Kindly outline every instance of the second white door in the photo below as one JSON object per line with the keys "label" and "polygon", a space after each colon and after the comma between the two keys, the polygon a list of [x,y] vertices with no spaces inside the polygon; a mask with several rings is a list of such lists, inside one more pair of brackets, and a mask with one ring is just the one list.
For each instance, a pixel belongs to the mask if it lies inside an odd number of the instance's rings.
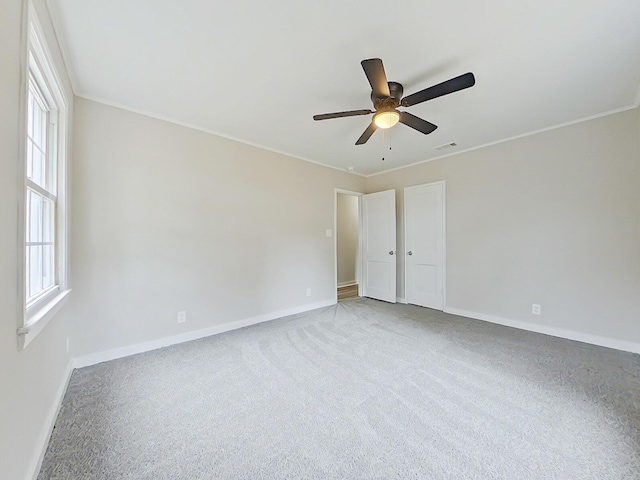
{"label": "second white door", "polygon": [[444,241],[445,233],[444,228],[445,188],[444,181],[435,183],[404,188],[405,234],[405,294],[407,303],[443,310],[444,306],[444,270],[445,262]]}

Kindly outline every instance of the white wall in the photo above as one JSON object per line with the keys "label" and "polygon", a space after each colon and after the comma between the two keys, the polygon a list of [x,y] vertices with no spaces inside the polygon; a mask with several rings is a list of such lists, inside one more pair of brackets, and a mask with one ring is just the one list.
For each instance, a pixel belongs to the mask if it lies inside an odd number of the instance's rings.
{"label": "white wall", "polygon": [[[632,342],[640,342],[640,161],[638,113],[636,109],[541,133],[368,178],[367,191],[372,192],[395,188],[397,193],[398,243],[399,260],[403,258],[403,187],[441,180],[447,181],[447,306],[460,310]],[[398,296],[404,297],[404,264],[398,263]],[[542,316],[531,315],[531,303],[542,304]]]}
{"label": "white wall", "polygon": [[[18,220],[17,205],[19,197],[20,163],[19,159],[20,133],[20,89],[24,78],[21,73],[23,38],[23,2],[19,0],[4,0],[0,9],[0,153],[0,284],[0,478],[14,480],[24,479],[33,474],[57,403],[57,395],[65,380],[70,360],[66,353],[66,337],[68,333],[68,309],[64,307],[25,350],[17,351],[16,329],[19,323],[17,272],[20,267],[18,259]],[[72,108],[73,99],[63,63],[58,51],[44,2],[39,0],[35,4],[67,96]]]}
{"label": "white wall", "polygon": [[339,286],[344,285],[351,284],[356,282],[356,266],[358,245],[359,227],[359,216],[358,212],[359,204],[359,198],[353,195],[337,194],[337,217],[336,221],[337,249],[337,280]]}
{"label": "white wall", "polygon": [[[73,243],[72,262],[76,286],[74,308],[80,355],[89,354],[321,302],[335,298],[333,238],[327,238],[324,230],[334,228],[334,188],[363,191],[365,178],[327,168],[156,119],[82,99],[76,99]],[[187,324],[177,325],[177,311],[187,311]],[[312,297],[306,297],[306,288],[312,288]]]}

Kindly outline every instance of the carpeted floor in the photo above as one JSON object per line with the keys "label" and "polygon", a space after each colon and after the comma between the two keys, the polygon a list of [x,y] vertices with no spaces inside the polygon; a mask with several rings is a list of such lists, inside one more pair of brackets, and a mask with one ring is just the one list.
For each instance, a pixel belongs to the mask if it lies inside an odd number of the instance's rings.
{"label": "carpeted floor", "polygon": [[74,371],[38,479],[509,479],[640,479],[640,356],[453,316],[420,307],[395,305],[359,298],[322,309],[175,346]]}

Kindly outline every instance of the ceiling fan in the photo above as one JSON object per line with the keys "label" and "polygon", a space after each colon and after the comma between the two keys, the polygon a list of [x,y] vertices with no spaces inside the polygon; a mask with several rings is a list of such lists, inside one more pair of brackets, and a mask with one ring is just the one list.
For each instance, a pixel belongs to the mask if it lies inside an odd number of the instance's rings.
{"label": "ceiling fan", "polygon": [[425,89],[403,98],[403,86],[396,82],[388,82],[381,58],[365,59],[361,63],[372,89],[371,98],[375,111],[366,109],[314,115],[313,119],[317,121],[335,118],[347,117],[374,114],[372,122],[356,142],[356,145],[361,145],[367,142],[377,128],[389,128],[400,122],[426,135],[434,131],[437,126],[407,112],[397,110],[398,107],[409,107],[448,94],[471,87],[475,84],[475,76],[470,72]]}

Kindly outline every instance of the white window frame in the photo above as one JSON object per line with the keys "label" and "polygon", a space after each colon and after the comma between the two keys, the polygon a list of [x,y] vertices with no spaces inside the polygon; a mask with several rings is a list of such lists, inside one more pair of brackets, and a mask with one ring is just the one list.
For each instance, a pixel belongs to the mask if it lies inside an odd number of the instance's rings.
{"label": "white window frame", "polygon": [[[19,212],[19,252],[18,297],[20,310],[18,329],[18,348],[23,349],[40,333],[66,301],[70,292],[68,285],[68,259],[67,191],[67,144],[68,104],[42,29],[33,6],[29,1],[27,12],[27,35],[24,53],[21,112],[22,117],[20,185]],[[33,81],[50,109],[47,128],[50,144],[47,148],[55,164],[51,181],[55,186],[54,238],[55,278],[54,285],[44,291],[27,304],[26,239],[27,224],[26,199],[29,187],[43,194],[48,192],[40,188],[27,178],[27,131],[29,87],[29,81]]]}

